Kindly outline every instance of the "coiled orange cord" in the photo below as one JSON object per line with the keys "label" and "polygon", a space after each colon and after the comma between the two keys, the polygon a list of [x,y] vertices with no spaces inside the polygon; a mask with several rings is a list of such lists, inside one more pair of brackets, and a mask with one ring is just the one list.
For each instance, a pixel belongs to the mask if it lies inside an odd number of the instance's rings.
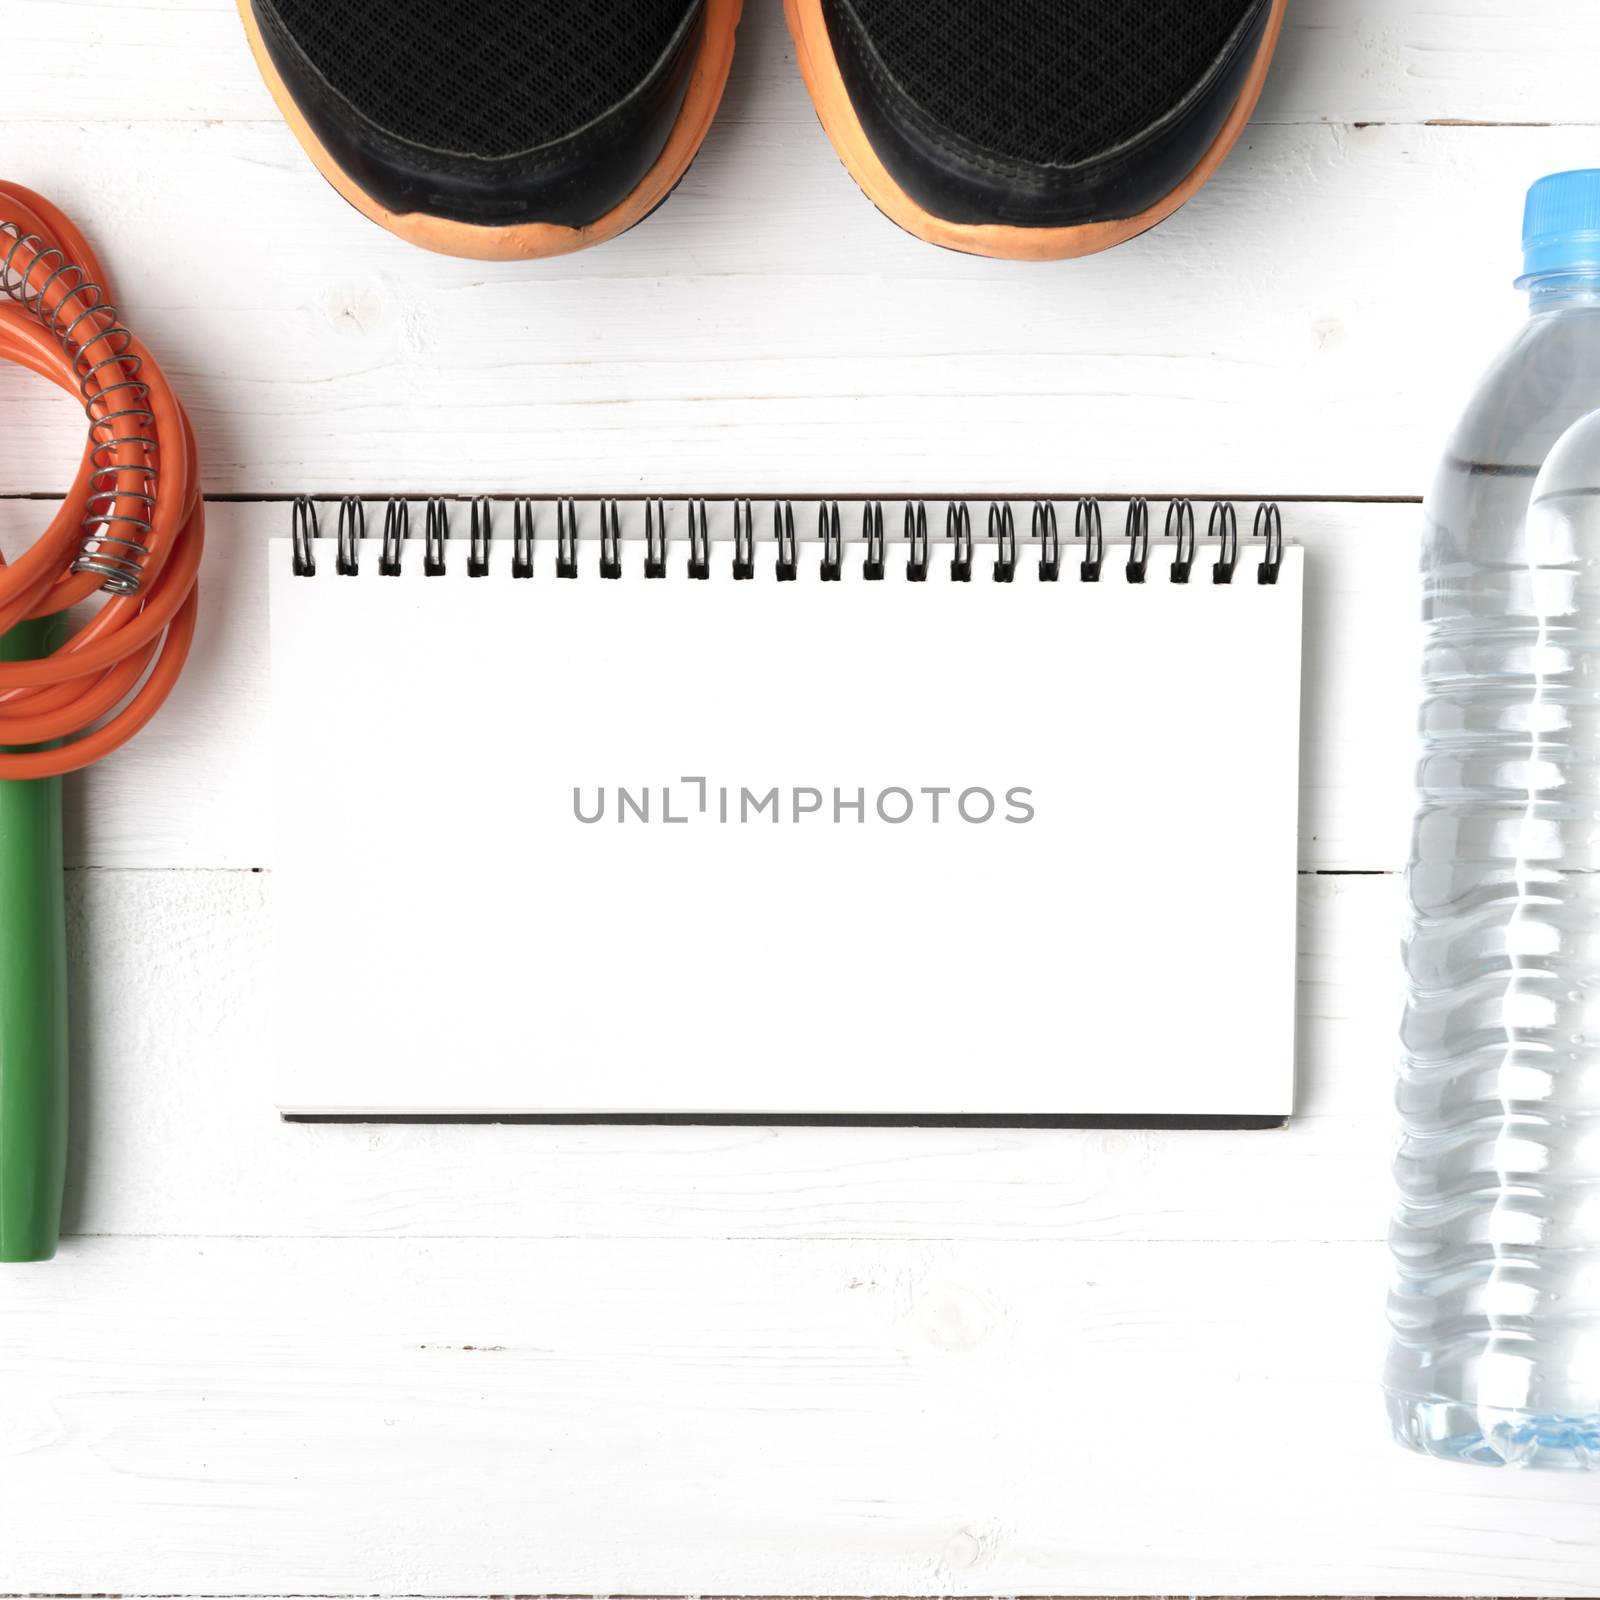
{"label": "coiled orange cord", "polygon": [[122,328],[101,287],[107,281],[87,241],[60,211],[26,188],[0,180],[0,356],[44,376],[83,400],[91,428],[82,463],[62,508],[30,549],[11,565],[0,564],[0,635],[25,619],[55,614],[105,589],[111,597],[51,655],[41,660],[0,664],[0,779],[34,779],[79,770],[118,747],[149,721],[175,684],[192,642],[197,610],[196,578],[203,546],[203,514],[194,437],[184,410],[147,349]]}

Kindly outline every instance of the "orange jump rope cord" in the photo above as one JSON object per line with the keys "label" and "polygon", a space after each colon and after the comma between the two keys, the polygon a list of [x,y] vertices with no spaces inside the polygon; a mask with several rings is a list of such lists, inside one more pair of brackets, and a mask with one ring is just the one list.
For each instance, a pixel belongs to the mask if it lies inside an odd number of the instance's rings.
{"label": "orange jump rope cord", "polygon": [[[22,365],[87,402],[90,435],[76,479],[57,515],[31,547],[11,565],[0,564],[0,635],[24,619],[57,613],[97,593],[108,565],[136,578],[137,593],[114,594],[49,657],[0,665],[0,779],[33,779],[79,770],[118,747],[151,720],[177,680],[192,641],[197,611],[196,579],[204,540],[195,440],[183,408],[145,346],[121,329],[101,290],[107,279],[86,241],[63,213],[26,188],[0,180],[0,358]],[[103,554],[99,571],[73,571],[80,555],[98,548]],[[49,749],[13,748],[48,743]]]}

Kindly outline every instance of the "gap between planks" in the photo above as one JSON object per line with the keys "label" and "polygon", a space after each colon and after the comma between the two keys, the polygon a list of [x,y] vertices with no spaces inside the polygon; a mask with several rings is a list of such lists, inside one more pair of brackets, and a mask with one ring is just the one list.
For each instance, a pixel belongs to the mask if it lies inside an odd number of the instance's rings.
{"label": "gap between planks", "polygon": [[[63,868],[67,874],[118,873],[140,873],[270,875],[274,869],[261,865],[239,866],[235,865],[201,866],[173,865],[131,865],[78,863]],[[1404,875],[1404,868],[1296,868],[1297,877],[1341,878],[1346,877],[1399,877]],[[0,1593],[0,1600],[16,1600],[15,1596]],[[128,1600],[119,1596],[108,1600]],[[711,1600],[710,1596],[700,1600]]]}
{"label": "gap between planks", "polygon": [[[289,504],[301,498],[323,501],[353,498],[371,502],[400,498],[418,500],[437,498],[464,502],[483,497],[500,504],[520,497],[505,493],[475,496],[454,491],[439,492],[416,488],[397,494],[392,486],[381,491],[359,489],[306,495],[284,492],[236,492],[205,494],[204,504],[231,505]],[[1393,495],[1281,494],[1235,491],[1200,494],[1157,488],[1139,496],[1152,501],[1191,499],[1245,503],[1268,501],[1284,505],[1335,505],[1422,506],[1422,497]],[[775,490],[747,495],[734,493],[707,495],[632,493],[607,496],[590,492],[574,493],[542,486],[532,498],[552,501],[570,499],[586,504],[610,498],[630,501],[703,499],[722,502],[748,499],[814,502],[820,497],[814,487],[800,490]],[[1021,499],[1064,502],[1092,498],[1118,504],[1131,498],[1125,491],[1072,491],[1020,495]],[[999,498],[995,495],[964,490],[920,490],[910,498],[936,502]],[[821,498],[837,498],[852,503],[878,501],[901,503],[909,497],[903,491],[859,492]],[[60,502],[62,490],[0,492],[0,502]],[[0,1600],[12,1600],[1,1593]]]}

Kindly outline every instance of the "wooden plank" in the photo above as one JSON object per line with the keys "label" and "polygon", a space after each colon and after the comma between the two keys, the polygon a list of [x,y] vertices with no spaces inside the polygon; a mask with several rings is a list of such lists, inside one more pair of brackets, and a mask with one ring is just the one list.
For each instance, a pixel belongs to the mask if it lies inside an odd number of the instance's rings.
{"label": "wooden plank", "polygon": [[[1588,0],[1455,0],[1419,6],[1413,0],[1295,0],[1259,116],[1266,121],[1416,122],[1454,118],[1493,122],[1593,123],[1596,111],[1591,85],[1600,66],[1600,49]],[[274,112],[251,67],[234,12],[223,0],[148,0],[134,7],[121,0],[8,0],[7,114],[19,120],[131,122],[273,120]],[[763,121],[814,125],[777,7],[753,3],[746,7],[732,83],[720,119],[723,126]]]}
{"label": "wooden plank", "polygon": [[[1033,270],[930,250],[882,221],[819,141],[771,123],[724,131],[657,217],[604,250],[548,263],[488,267],[410,251],[359,218],[311,175],[285,129],[271,123],[141,123],[136,137],[108,139],[96,125],[8,123],[11,168],[52,188],[103,245],[131,323],[159,354],[195,415],[211,492],[544,491],[1129,492],[1414,496],[1424,488],[1449,422],[1522,309],[1512,289],[1523,191],[1533,177],[1592,158],[1592,134],[1581,128],[1263,126],[1253,131],[1213,185],[1171,223],[1111,255]],[[43,404],[38,380],[0,369],[0,493],[59,491],[80,449],[70,403]],[[1428,240],[1427,269],[1406,270],[1408,240]]]}
{"label": "wooden plank", "polygon": [[[272,1111],[264,1069],[274,1008],[293,1001],[269,987],[271,875],[248,873],[73,873],[75,1120],[67,1228],[78,1235],[273,1235],[901,1239],[1378,1240],[1386,1227],[1395,1126],[1389,1090],[1402,974],[1395,949],[1400,881],[1390,876],[1301,880],[1298,1119],[1285,1131],[1258,1133],[1080,1131],[280,1125]],[[1247,998],[1250,951],[1206,955],[1235,974]],[[306,950],[305,962],[367,957]]]}
{"label": "wooden plank", "polygon": [[[186,674],[168,706],[131,746],[75,780],[69,790],[69,849],[74,862],[96,866],[255,867],[272,865],[271,786],[266,754],[270,691],[266,647],[264,540],[288,529],[289,507],[269,503],[212,506],[199,637]],[[1322,869],[1394,869],[1404,864],[1412,803],[1418,595],[1415,567],[1419,516],[1414,506],[1294,505],[1287,508],[1287,532],[1308,547],[1301,835],[1303,866]],[[43,524],[51,508],[37,502],[0,502],[0,541],[15,549],[24,531]],[[1206,694],[1184,665],[1174,692]],[[349,805],[351,797],[329,796],[329,807]],[[1248,695],[1248,683],[1215,690]]]}
{"label": "wooden plank", "polygon": [[887,1593],[1587,1594],[1600,1582],[1592,1483],[1558,1475],[1487,1474],[1410,1457],[1386,1440],[1376,1389],[1387,1265],[1380,1245],[582,1239],[544,1241],[126,1240],[84,1242],[52,1267],[8,1276],[4,1311],[6,1579],[18,1591],[370,1593]]}

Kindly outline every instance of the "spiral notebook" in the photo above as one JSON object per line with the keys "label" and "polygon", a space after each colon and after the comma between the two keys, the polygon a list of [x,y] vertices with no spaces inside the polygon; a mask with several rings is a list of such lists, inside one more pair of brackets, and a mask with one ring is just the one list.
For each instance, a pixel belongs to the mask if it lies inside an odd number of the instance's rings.
{"label": "spiral notebook", "polygon": [[357,503],[295,504],[292,536],[269,542],[278,848],[273,889],[281,966],[273,1095],[288,1118],[1277,1125],[1293,1106],[1301,554],[1266,507],[1243,537],[1233,507],[1046,504],[643,502]]}

